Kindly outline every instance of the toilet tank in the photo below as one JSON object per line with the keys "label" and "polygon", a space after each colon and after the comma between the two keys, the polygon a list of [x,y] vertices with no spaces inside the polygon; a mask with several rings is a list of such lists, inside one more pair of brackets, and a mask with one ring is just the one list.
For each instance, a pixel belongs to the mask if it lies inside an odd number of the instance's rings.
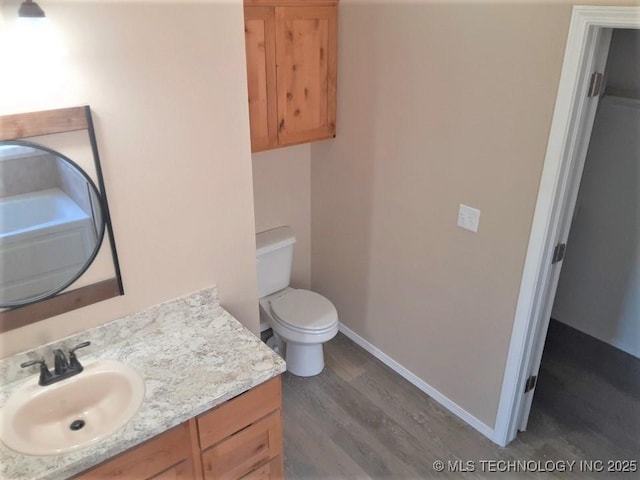
{"label": "toilet tank", "polygon": [[285,226],[259,233],[256,236],[257,280],[258,292],[259,298],[272,294],[289,286],[291,274],[294,244],[296,240],[292,230]]}

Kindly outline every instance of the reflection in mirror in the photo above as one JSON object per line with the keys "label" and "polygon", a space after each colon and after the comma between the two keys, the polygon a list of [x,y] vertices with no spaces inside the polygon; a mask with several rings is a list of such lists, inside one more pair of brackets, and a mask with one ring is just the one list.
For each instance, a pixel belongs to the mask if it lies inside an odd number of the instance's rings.
{"label": "reflection in mirror", "polygon": [[90,177],[74,162],[60,153],[43,146],[23,141],[0,141],[0,262],[2,266],[0,273],[0,308],[15,307],[51,297],[73,283],[89,266],[99,250],[105,232],[105,218],[100,194]]}

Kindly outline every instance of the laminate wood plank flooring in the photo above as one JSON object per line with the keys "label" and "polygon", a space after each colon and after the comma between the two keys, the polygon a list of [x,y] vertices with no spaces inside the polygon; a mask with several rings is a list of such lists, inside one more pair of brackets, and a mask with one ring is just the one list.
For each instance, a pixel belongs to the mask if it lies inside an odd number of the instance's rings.
{"label": "laminate wood plank flooring", "polygon": [[555,422],[569,441],[589,451],[597,452],[607,445],[607,450],[629,457],[640,453],[640,359],[632,356],[592,337],[552,319],[549,328],[534,403],[534,411],[539,410]]}
{"label": "laminate wood plank flooring", "polygon": [[[584,361],[575,348],[558,347],[559,341],[548,343],[528,429],[506,448],[497,446],[343,335],[339,334],[325,348],[326,369],[317,377],[301,378],[285,373],[283,377],[283,418],[286,479],[340,479],[495,478],[608,478],[608,473],[564,472],[548,472],[490,473],[479,469],[479,460],[577,460],[639,459],[640,429],[627,415],[640,415],[640,390],[636,381],[623,373],[611,380],[606,374],[606,361]],[[435,459],[446,461],[475,461],[475,471],[463,473],[433,470]],[[640,368],[640,360],[624,358],[627,372],[635,373],[634,368]],[[598,355],[610,357],[613,367],[619,367],[622,360],[611,357],[609,350],[600,348]],[[599,392],[591,401],[583,401],[582,397],[589,393],[589,386]],[[626,474],[615,478],[640,478],[640,474]],[[601,373],[588,372],[595,362]],[[621,402],[620,408],[610,402]],[[601,419],[588,419],[594,414]],[[550,336],[558,329],[550,328]]]}

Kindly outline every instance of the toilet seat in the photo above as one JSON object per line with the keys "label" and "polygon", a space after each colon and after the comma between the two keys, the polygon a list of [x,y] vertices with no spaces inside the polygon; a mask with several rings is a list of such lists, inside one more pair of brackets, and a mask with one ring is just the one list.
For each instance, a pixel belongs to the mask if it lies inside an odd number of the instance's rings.
{"label": "toilet seat", "polygon": [[335,337],[338,332],[339,321],[336,309],[330,301],[321,295],[307,290],[295,289],[289,287],[260,299],[260,314],[272,329],[275,338],[284,354],[288,371],[295,375],[305,377],[316,375],[322,372],[324,364],[323,344]]}
{"label": "toilet seat", "polygon": [[269,301],[271,311],[274,321],[291,330],[304,334],[322,334],[335,329],[338,321],[337,312],[334,305],[327,299],[321,295],[311,291],[300,289],[292,289],[286,293]]}

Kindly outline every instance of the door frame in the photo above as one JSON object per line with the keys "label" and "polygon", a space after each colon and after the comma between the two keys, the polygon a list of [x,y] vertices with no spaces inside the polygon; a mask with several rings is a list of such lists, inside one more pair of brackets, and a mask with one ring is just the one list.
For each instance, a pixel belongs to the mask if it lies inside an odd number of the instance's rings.
{"label": "door frame", "polygon": [[616,28],[640,28],[640,7],[574,6],[573,10],[558,91],[525,261],[494,431],[492,440],[503,447],[515,439],[519,427],[526,425],[526,418],[521,418],[530,406],[533,393],[524,395],[525,380],[538,372],[549,320],[548,315],[555,295],[558,273],[552,265],[553,250],[556,244],[566,240],[587,149],[583,147],[585,134],[590,136],[595,108],[590,108],[587,96],[591,74],[599,56],[598,47],[606,41],[605,30]]}

